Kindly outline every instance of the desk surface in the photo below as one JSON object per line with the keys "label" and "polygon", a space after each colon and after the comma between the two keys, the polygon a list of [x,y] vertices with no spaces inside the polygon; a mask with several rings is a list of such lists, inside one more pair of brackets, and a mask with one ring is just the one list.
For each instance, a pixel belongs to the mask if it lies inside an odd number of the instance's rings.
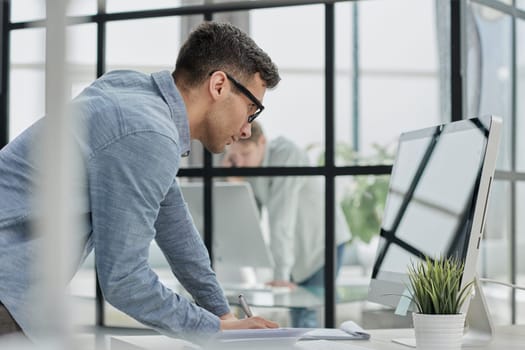
{"label": "desk surface", "polygon": [[[190,349],[187,342],[158,335],[151,336],[132,336],[112,337],[111,342],[111,350],[156,350],[169,349],[173,350],[184,349]],[[411,348],[391,342],[392,338],[409,337],[413,336],[413,329],[383,329],[379,330],[370,330],[371,337],[371,341],[338,341],[337,344],[343,344],[347,345],[347,349],[358,348],[384,350],[391,349],[408,350],[413,348]],[[487,349],[492,350],[511,349],[509,350],[525,349],[525,325],[518,325],[516,326],[504,326],[496,327],[496,333],[492,342],[486,346],[478,347],[470,347],[467,349]],[[302,344],[307,345],[308,341],[304,342],[300,341],[293,349],[313,349],[313,346],[303,347]],[[323,350],[327,348],[325,343],[323,347],[319,347]],[[334,346],[334,350],[340,346]]]}
{"label": "desk surface", "polygon": [[[515,326],[504,326],[496,327],[495,335],[491,343],[484,346],[476,347],[463,347],[463,349],[496,349],[500,350],[505,349],[525,349],[525,325],[519,325]],[[402,345],[391,342],[393,338],[401,338],[414,337],[414,333],[413,329],[383,329],[381,330],[374,330],[370,331],[372,340],[369,342],[360,342],[359,345],[368,348],[376,349],[380,350],[385,349],[415,349]]]}

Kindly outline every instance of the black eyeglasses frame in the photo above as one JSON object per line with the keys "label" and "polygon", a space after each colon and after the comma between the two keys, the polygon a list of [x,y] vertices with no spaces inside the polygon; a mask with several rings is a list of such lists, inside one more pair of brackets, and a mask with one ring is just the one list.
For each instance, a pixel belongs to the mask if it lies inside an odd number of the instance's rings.
{"label": "black eyeglasses frame", "polygon": [[[252,123],[260,114],[265,108],[262,104],[248,89],[229,74],[226,72],[224,72],[226,76],[240,92],[244,94],[257,108],[257,110],[252,115],[248,116],[248,123]],[[209,75],[211,76],[212,74],[216,72],[217,71],[212,71]]]}

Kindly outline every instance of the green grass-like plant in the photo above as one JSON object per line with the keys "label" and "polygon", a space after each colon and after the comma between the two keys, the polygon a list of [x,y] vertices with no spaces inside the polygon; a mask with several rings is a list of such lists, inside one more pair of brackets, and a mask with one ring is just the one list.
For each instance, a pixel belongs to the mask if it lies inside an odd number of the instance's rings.
{"label": "green grass-like plant", "polygon": [[464,269],[464,264],[455,258],[448,258],[440,257],[434,260],[427,257],[425,260],[421,260],[415,263],[413,261],[408,268],[409,282],[409,288],[412,301],[415,303],[419,313],[426,314],[459,314],[461,307],[470,293],[474,281],[471,281],[461,288],[461,281]]}

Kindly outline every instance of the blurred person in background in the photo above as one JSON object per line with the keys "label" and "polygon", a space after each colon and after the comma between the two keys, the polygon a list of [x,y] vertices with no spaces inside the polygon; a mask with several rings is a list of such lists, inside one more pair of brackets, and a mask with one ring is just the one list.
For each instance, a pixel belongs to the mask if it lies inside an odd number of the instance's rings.
{"label": "blurred person in background", "polygon": [[[270,247],[275,263],[272,280],[267,283],[272,286],[294,288],[298,285],[316,292],[324,288],[325,221],[324,216],[324,185],[317,176],[275,176],[265,177],[230,178],[229,181],[247,181],[251,185],[259,207],[263,207],[267,209],[270,239]],[[227,147],[222,163],[228,167],[267,167],[310,166],[307,153],[285,137],[278,137],[268,142],[260,124],[256,120],[252,125],[251,136]],[[345,243],[350,240],[350,233],[340,206],[336,206],[335,239],[337,247],[336,274],[341,266]],[[317,311],[305,308],[296,308],[291,311],[292,327],[319,327]]]}

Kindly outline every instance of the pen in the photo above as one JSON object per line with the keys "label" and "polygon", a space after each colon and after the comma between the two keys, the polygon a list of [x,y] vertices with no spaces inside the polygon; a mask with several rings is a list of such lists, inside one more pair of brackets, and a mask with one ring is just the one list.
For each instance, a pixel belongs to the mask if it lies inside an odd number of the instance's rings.
{"label": "pen", "polygon": [[249,306],[246,301],[243,294],[239,294],[238,298],[239,300],[240,305],[247,317],[252,317],[253,315],[251,311]]}

